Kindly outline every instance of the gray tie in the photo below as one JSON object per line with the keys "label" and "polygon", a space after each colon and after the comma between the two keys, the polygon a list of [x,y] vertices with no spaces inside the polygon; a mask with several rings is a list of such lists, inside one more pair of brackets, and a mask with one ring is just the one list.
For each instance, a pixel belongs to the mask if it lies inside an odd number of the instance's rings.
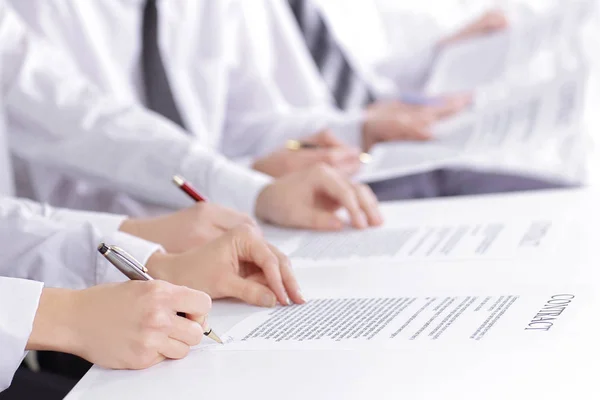
{"label": "gray tie", "polygon": [[[337,105],[340,109],[348,109],[354,107],[362,108],[375,100],[370,91],[360,77],[356,74],[341,48],[336,43],[320,13],[306,0],[289,0],[289,4],[305,39],[306,44],[319,71],[323,74],[329,59],[333,57],[339,57],[339,66],[331,78],[325,80],[334,98]],[[360,92],[358,97],[353,99],[348,98],[353,87]],[[309,34],[311,28],[314,28],[314,34]]]}
{"label": "gray tie", "polygon": [[142,57],[143,80],[145,89],[147,108],[169,119],[173,122],[185,129],[183,121],[175,102],[164,66],[160,51],[158,44],[158,12],[156,0],[147,0],[143,12],[143,34]]}

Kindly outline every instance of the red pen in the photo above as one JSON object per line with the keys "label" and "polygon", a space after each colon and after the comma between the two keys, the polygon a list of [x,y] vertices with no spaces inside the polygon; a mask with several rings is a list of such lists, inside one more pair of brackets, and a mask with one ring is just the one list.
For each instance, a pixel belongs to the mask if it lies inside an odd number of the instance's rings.
{"label": "red pen", "polygon": [[195,189],[183,178],[181,176],[175,175],[173,178],[173,182],[184,192],[190,197],[197,202],[202,202],[206,201],[204,197],[200,195],[198,191]]}

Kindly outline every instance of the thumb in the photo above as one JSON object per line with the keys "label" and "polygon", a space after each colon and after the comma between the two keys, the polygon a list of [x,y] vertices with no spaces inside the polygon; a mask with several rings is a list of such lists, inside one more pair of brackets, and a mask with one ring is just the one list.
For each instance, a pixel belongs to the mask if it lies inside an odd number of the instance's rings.
{"label": "thumb", "polygon": [[274,307],[277,302],[275,294],[267,287],[255,281],[249,279],[245,279],[239,276],[233,276],[228,285],[229,289],[229,296],[243,301],[249,304],[267,308]]}

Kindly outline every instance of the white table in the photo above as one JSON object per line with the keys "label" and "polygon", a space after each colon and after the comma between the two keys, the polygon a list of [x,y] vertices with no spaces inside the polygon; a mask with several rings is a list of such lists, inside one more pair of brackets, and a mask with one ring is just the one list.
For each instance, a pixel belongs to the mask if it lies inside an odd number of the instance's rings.
{"label": "white table", "polygon": [[[83,400],[132,398],[155,399],[203,398],[224,399],[301,399],[428,398],[461,399],[592,398],[591,390],[595,390],[596,372],[591,361],[598,354],[596,348],[581,349],[575,341],[559,348],[508,349],[490,356],[466,355],[459,349],[443,348],[427,353],[417,349],[402,351],[274,351],[267,354],[250,351],[228,352],[192,352],[186,360],[163,363],[146,371],[107,371],[94,366],[66,399]],[[595,229],[595,211],[599,197],[587,191],[557,191],[532,194],[498,195],[488,197],[421,201],[387,205],[384,211],[390,220],[397,220],[408,216],[437,219],[452,214],[492,213],[499,215],[506,213],[528,216],[550,212],[567,213],[582,219],[582,226],[588,226],[592,233]],[[210,319],[215,331],[223,333],[257,309],[232,302],[216,302]],[[304,269],[299,272],[301,280],[316,276],[318,270]],[[460,360],[469,367],[456,368],[454,360]],[[515,363],[515,356],[529,361]],[[490,368],[503,373],[489,375]],[[590,315],[590,319],[597,319],[597,315]],[[579,256],[590,258],[588,253]]]}

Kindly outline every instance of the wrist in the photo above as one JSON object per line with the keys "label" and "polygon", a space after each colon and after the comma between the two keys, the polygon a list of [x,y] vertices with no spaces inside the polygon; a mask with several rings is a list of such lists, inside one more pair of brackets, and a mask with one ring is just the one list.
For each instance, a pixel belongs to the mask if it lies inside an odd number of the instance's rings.
{"label": "wrist", "polygon": [[146,267],[148,270],[149,275],[158,280],[162,280],[172,282],[173,280],[170,274],[170,268],[172,256],[160,251],[158,251],[151,255],[146,264]]}
{"label": "wrist", "polygon": [[268,217],[268,213],[265,210],[265,203],[268,209],[268,201],[266,200],[268,197],[268,193],[269,189],[274,184],[269,184],[262,189],[258,195],[256,200],[255,207],[255,211],[254,213],[257,219],[261,220],[268,223],[271,222]]}
{"label": "wrist", "polygon": [[119,228],[120,233],[121,232],[126,233],[132,236],[141,237],[140,220],[136,219],[126,218],[122,223]]}
{"label": "wrist", "polygon": [[64,289],[45,288],[42,292],[33,324],[32,331],[27,344],[27,350],[42,350],[63,352],[73,354],[77,354],[81,344],[77,334],[77,298],[80,291]]}

